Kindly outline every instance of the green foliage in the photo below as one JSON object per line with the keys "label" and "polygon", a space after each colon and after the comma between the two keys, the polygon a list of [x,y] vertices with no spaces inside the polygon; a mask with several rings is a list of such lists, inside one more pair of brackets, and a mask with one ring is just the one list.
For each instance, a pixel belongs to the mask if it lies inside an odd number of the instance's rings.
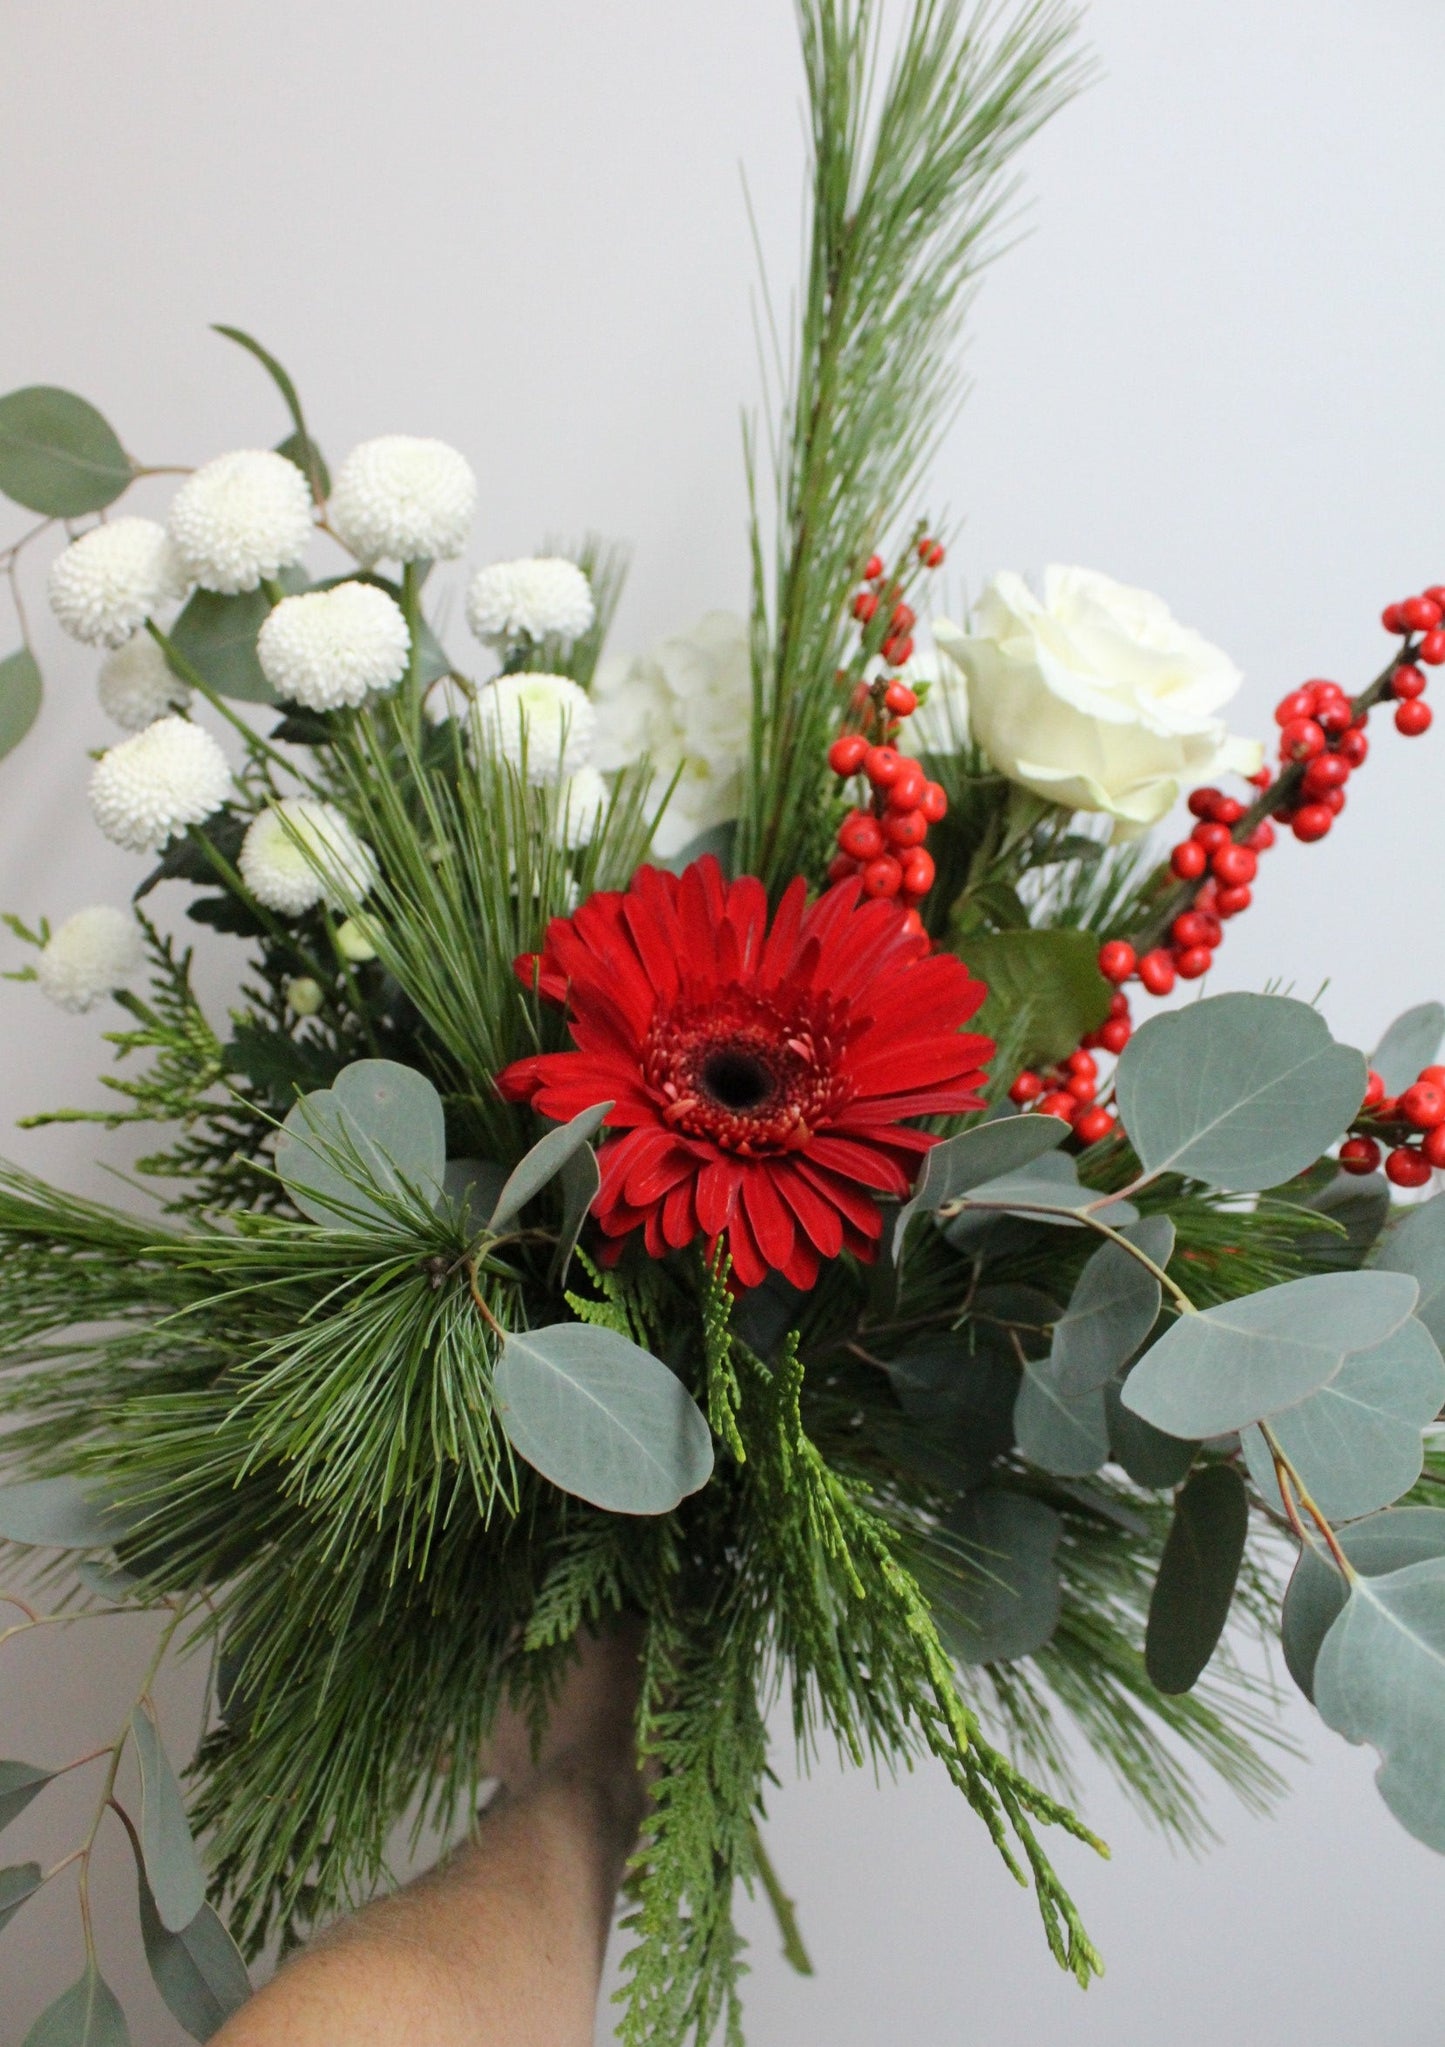
{"label": "green foliage", "polygon": [[1369,1067],[1380,1074],[1388,1095],[1397,1095],[1405,1090],[1436,1057],[1445,1034],[1445,1006],[1436,1001],[1414,1006],[1395,1020],[1369,1057]]}
{"label": "green foliage", "polygon": [[1438,1851],[1445,1851],[1445,1781],[1439,1767],[1445,1730],[1445,1559],[1437,1556],[1376,1576],[1356,1575],[1344,1608],[1323,1639],[1314,1668],[1314,1700],[1324,1720],[1351,1741],[1371,1743],[1382,1755],[1376,1783],[1390,1810],[1415,1837]]}
{"label": "green foliage", "polygon": [[1145,1643],[1146,1670],[1161,1693],[1178,1693],[1192,1690],[1223,1634],[1243,1556],[1248,1520],[1247,1492],[1238,1471],[1228,1464],[1208,1464],[1195,1471],[1179,1493],[1151,1601]]}
{"label": "green foliage", "polygon": [[15,749],[32,727],[39,712],[43,694],[43,682],[37,661],[28,647],[23,647],[0,661],[0,759]]}
{"label": "green foliage", "polygon": [[129,487],[134,475],[132,463],[105,418],[83,398],[57,387],[32,385],[0,397],[0,492],[25,507],[52,517],[71,519],[106,508]]}
{"label": "green foliage", "polygon": [[1111,989],[1097,970],[1098,941],[1091,932],[1060,928],[971,933],[961,942],[969,967],[989,986],[989,997],[973,1021],[976,1028],[992,1036],[1008,1030],[1019,1033],[1022,1064],[1050,1064],[1063,1058],[1106,1019]]}

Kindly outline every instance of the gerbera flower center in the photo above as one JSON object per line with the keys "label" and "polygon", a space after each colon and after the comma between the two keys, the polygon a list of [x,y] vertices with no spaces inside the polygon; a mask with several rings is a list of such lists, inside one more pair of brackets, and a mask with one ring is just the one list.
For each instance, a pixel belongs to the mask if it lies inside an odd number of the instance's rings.
{"label": "gerbera flower center", "polygon": [[679,1132],[709,1139],[728,1151],[749,1155],[794,1150],[806,1144],[821,1119],[839,1107],[850,1091],[837,1072],[837,1031],[830,1004],[816,1004],[816,1014],[794,1015],[744,990],[733,989],[712,1003],[676,1007],[656,1015],[643,1050],[643,1074],[661,1099],[664,1120]]}

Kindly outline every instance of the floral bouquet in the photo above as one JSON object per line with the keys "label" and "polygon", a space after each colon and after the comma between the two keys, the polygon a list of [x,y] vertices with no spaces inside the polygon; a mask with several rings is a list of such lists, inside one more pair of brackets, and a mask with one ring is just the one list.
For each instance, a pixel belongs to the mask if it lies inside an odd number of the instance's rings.
{"label": "floral bouquet", "polygon": [[[1281,827],[1310,842],[1337,828],[1377,708],[1408,738],[1427,730],[1426,671],[1445,662],[1445,587],[1388,606],[1381,673],[1359,691],[1312,680],[1280,702],[1277,759],[1221,722],[1239,675],[1156,599],[1076,568],[996,578],[959,624],[929,613],[946,542],[914,506],[955,382],[961,308],[996,241],[1011,155],[1080,81],[1070,17],[1047,0],[976,19],[958,0],[916,0],[885,62],[873,0],[801,0],[813,152],[811,232],[789,374],[749,447],[755,571],[749,620],[716,613],[638,662],[603,656],[622,563],[601,543],[480,568],[465,585],[470,660],[439,638],[447,569],[466,554],[477,489],[465,457],[437,441],[385,434],[329,470],[290,378],[244,333],[290,414],[280,446],[219,455],[178,484],[163,524],[112,509],[148,472],[80,397],[44,386],[0,398],[0,492],[41,517],[4,555],[18,601],[31,546],[62,528],[47,587],[60,625],[102,655],[100,703],[127,734],[95,761],[88,796],[99,829],[146,860],[131,902],[10,928],[35,954],[14,976],[70,1010],[120,1004],[111,1105],[64,1117],[160,1126],[157,1213],[100,1206],[0,1168],[0,1335],[9,1468],[0,1535],[40,1554],[12,1628],[135,1608],[160,1616],[156,1653],[212,1651],[209,1729],[182,1795],[146,1684],[96,1770],[96,1827],[75,1850],[86,1958],[31,2037],[52,2047],[127,2037],[96,1955],[87,1888],[95,1832],[111,1813],[134,1844],[146,1951],[166,2003],[200,2040],[247,1996],[246,1963],[384,1883],[398,1822],[455,1830],[475,1812],[489,1731],[504,1708],[542,1725],[583,1636],[631,1616],[645,1644],[637,1739],[656,1786],[626,1885],[630,1939],[620,2038],[637,2046],[741,2038],[735,1891],[761,1886],[801,1967],[806,1951],[762,1839],[770,1708],[786,1697],[798,1746],[893,1769],[936,1756],[1039,1906],[1052,1952],[1084,1985],[1100,1965],[1046,1842],[1098,1844],[1072,1809],[1060,1722],[1071,1722],[1165,1830],[1198,1832],[1190,1759],[1259,1805],[1279,1786],[1241,1634],[1280,1632],[1289,1672],[1334,1729],[1381,1752],[1380,1792],[1412,1834],[1445,1849],[1445,1464],[1429,1437],[1445,1396],[1445,1201],[1391,1207],[1445,1166],[1445,1009],[1411,1011],[1366,1061],[1300,1000],[1226,993],[1139,1018],[1134,1005],[1203,979]],[[172,906],[244,960],[244,990],[225,1020],[202,1008]],[[0,737],[16,745],[37,708],[40,672],[26,648],[0,664]],[[60,1772],[0,1762],[0,1828]],[[58,1872],[0,1870],[0,1925]],[[1189,826],[1163,859],[1144,837],[1188,794]]]}

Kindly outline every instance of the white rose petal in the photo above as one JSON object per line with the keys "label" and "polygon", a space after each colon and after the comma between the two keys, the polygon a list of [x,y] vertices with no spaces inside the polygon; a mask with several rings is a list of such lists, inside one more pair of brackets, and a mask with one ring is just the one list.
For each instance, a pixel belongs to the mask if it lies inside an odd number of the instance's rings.
{"label": "white rose petal", "polygon": [[534,785],[554,783],[575,776],[588,762],[596,726],[596,714],[586,693],[570,678],[542,673],[525,672],[499,678],[476,693],[473,718],[474,731]]}
{"label": "white rose petal", "polygon": [[407,671],[410,637],[402,610],[386,592],[371,585],[349,580],[329,590],[304,593],[286,598],[271,611],[260,629],[256,648],[261,669],[279,697],[317,711],[358,706],[367,696],[393,687]]}
{"label": "white rose petal", "polygon": [[169,533],[194,582],[221,594],[247,593],[302,560],[314,530],[311,491],[299,467],[270,450],[241,450],[227,453],[203,465],[177,492],[169,516]]}
{"label": "white rose petal", "polygon": [[176,832],[203,822],[223,805],[231,788],[231,773],[221,748],[210,732],[183,718],[171,714],[105,753],[92,772],[88,797],[97,823],[108,838],[133,851],[158,851]]}
{"label": "white rose petal", "polygon": [[1264,761],[1262,745],[1231,736],[1218,713],[1237,693],[1242,677],[1227,656],[1196,632],[1177,624],[1160,598],[1080,568],[1050,567],[1042,601],[1011,571],[997,576],[979,601],[971,634],[941,619],[934,626],[935,641],[966,678],[968,719],[973,737],[1001,774],[1066,808],[1111,815],[1117,838],[1135,835],[1164,817],[1184,792],[1228,771],[1250,774]]}
{"label": "white rose petal", "polygon": [[542,557],[489,565],[478,572],[469,587],[466,618],[475,636],[484,642],[499,645],[522,639],[540,640],[552,635],[573,642],[587,632],[595,620],[595,605],[589,579],[575,563],[564,558]]}
{"label": "white rose petal", "polygon": [[330,522],[343,541],[367,567],[384,558],[405,562],[454,558],[464,550],[476,510],[477,482],[469,465],[459,452],[439,440],[390,434],[360,444],[348,456],[337,474],[329,502]]}
{"label": "white rose petal", "polygon": [[600,667],[592,689],[599,722],[593,760],[604,771],[618,771],[648,754],[654,770],[653,789],[658,800],[676,774],[680,778],[655,832],[654,848],[667,858],[696,836],[736,816],[741,792],[741,775],[750,733],[752,690],[749,628],[742,618],[727,612],[710,612],[688,631],[662,640],[646,657],[607,660]]}
{"label": "white rose petal", "polygon": [[193,692],[170,670],[162,650],[148,633],[141,631],[106,656],[98,676],[98,693],[102,708],[114,722],[129,732],[139,732],[170,711],[187,708]]}
{"label": "white rose petal", "polygon": [[42,951],[36,972],[42,994],[61,1008],[74,1013],[85,1013],[99,1000],[127,984],[144,966],[144,939],[134,914],[106,904],[80,910],[58,927]]}
{"label": "white rose petal", "polygon": [[186,570],[164,529],[152,520],[124,516],[96,527],[66,548],[51,565],[48,583],[49,603],[59,623],[69,635],[87,644],[117,647],[131,638],[156,612],[185,595],[188,585]]}
{"label": "white rose petal", "polygon": [[376,858],[336,806],[316,798],[285,798],[261,811],[249,827],[237,862],[243,880],[261,905],[285,916],[297,916],[325,901],[338,908],[349,899],[364,897],[377,882]]}

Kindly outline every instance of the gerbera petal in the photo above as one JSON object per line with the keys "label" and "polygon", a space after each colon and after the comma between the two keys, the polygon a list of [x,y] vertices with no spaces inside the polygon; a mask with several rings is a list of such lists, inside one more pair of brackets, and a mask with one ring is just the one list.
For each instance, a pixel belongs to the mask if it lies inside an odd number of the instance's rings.
{"label": "gerbera petal", "polygon": [[727,1248],[732,1261],[733,1277],[744,1288],[753,1288],[762,1285],[768,1276],[768,1268],[753,1237],[744,1208],[740,1201],[727,1231]]}
{"label": "gerbera petal", "polygon": [[724,1230],[732,1216],[743,1177],[743,1168],[732,1159],[720,1158],[707,1164],[699,1175],[695,1195],[695,1200],[700,1224],[710,1237],[716,1237]]}
{"label": "gerbera petal", "polygon": [[685,1248],[698,1233],[698,1222],[694,1200],[694,1178],[690,1176],[673,1187],[666,1196],[661,1209],[663,1233],[669,1245],[678,1249]]}
{"label": "gerbera petal", "polygon": [[843,1230],[842,1219],[836,1207],[828,1201],[790,1163],[781,1167],[775,1177],[778,1190],[798,1221],[803,1232],[824,1258],[836,1257],[842,1248]]}
{"label": "gerbera petal", "polygon": [[797,1172],[840,1212],[845,1226],[845,1249],[848,1228],[866,1238],[881,1234],[882,1225],[881,1214],[875,1203],[857,1183],[813,1164],[807,1157],[799,1156],[794,1162]]}
{"label": "gerbera petal", "polygon": [[740,1206],[746,1210],[748,1221],[762,1257],[772,1270],[781,1272],[786,1268],[792,1255],[797,1229],[792,1213],[782,1200],[774,1183],[771,1161],[759,1161],[744,1173]]}
{"label": "gerbera petal", "polygon": [[870,1142],[841,1138],[828,1133],[815,1137],[804,1156],[810,1161],[859,1182],[863,1185],[891,1193],[903,1193],[906,1184],[897,1167]]}

